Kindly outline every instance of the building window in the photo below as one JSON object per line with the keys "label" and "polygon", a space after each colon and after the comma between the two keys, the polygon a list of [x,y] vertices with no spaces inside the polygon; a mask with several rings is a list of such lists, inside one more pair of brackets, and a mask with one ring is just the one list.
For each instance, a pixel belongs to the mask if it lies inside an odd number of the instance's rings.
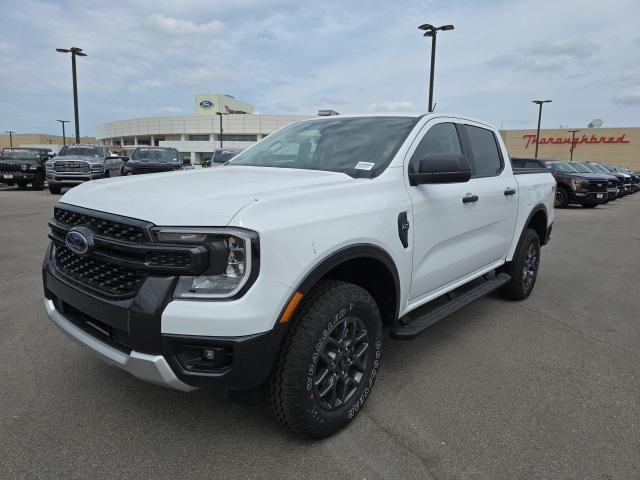
{"label": "building window", "polygon": [[138,141],[138,145],[143,145],[147,146],[150,145],[150,138],[148,137],[138,137],[137,140]]}
{"label": "building window", "polygon": [[223,141],[245,141],[256,142],[257,140],[257,136],[256,134],[250,135],[252,134],[223,134],[222,137]]}
{"label": "building window", "polygon": [[209,141],[210,139],[209,135],[189,135],[189,141]]}
{"label": "building window", "polygon": [[159,146],[161,141],[165,141],[165,137],[163,136],[155,136],[154,139],[154,146]]}

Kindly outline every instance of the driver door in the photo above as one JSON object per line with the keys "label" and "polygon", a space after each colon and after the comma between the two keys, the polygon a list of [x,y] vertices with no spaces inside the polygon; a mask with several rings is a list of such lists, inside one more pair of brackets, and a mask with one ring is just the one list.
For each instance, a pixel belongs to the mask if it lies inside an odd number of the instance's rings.
{"label": "driver door", "polygon": [[[478,180],[473,178],[466,183],[425,184],[408,187],[413,210],[413,220],[411,230],[413,234],[413,274],[409,302],[418,302],[423,298],[486,266],[486,259],[479,251],[480,232],[487,227],[487,222],[482,212],[482,205],[477,202],[463,202],[463,198],[473,196]],[[458,125],[452,120],[437,119],[427,123],[418,138],[408,153],[408,172],[417,172],[418,162],[428,154],[467,154],[463,149]]]}

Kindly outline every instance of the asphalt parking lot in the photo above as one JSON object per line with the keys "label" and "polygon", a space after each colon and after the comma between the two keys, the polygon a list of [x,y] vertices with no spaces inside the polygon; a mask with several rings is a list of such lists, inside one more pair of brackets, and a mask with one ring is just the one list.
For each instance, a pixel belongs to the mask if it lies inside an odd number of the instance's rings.
{"label": "asphalt parking lot", "polygon": [[593,209],[573,208],[558,211],[551,244],[544,248],[540,274],[532,298],[518,304],[492,297],[482,299],[429,329],[415,341],[401,342],[387,339],[381,372],[375,389],[362,412],[348,430],[318,443],[295,439],[270,419],[261,406],[244,407],[230,402],[224,393],[203,390],[188,394],[146,384],[99,360],[59,332],[43,313],[40,266],[47,240],[47,221],[59,196],[3,186],[0,190],[0,406],[0,478],[354,478],[486,479],[509,478],[572,478],[625,479],[640,478],[640,194]]}

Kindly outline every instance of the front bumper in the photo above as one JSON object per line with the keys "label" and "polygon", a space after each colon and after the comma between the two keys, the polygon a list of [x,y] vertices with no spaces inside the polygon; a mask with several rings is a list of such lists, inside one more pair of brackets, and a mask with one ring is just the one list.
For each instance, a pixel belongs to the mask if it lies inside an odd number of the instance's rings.
{"label": "front bumper", "polygon": [[607,200],[608,196],[608,191],[595,192],[579,191],[574,192],[572,201],[576,203],[583,204],[599,204],[603,203]]}
{"label": "front bumper", "polygon": [[29,182],[33,181],[36,176],[36,172],[6,172],[0,173],[0,180],[7,182]]}
{"label": "front bumper", "polygon": [[56,184],[67,185],[76,185],[92,180],[97,179],[104,178],[105,174],[104,172],[96,172],[88,174],[84,174],[80,175],[71,173],[57,172],[47,172],[46,177],[49,184],[58,185]]}
{"label": "front bumper", "polygon": [[74,324],[56,309],[53,301],[45,297],[44,305],[49,318],[67,335],[80,344],[88,348],[105,362],[116,366],[128,372],[138,378],[148,382],[169,387],[186,392],[197,389],[185,383],[178,378],[162,355],[153,355],[135,351],[125,353],[98,340]]}
{"label": "front bumper", "polygon": [[[249,390],[261,384],[268,376],[286,331],[286,326],[271,324],[270,330],[256,334],[225,335],[231,332],[224,327],[215,328],[216,321],[234,320],[217,309],[212,313],[213,302],[170,301],[175,284],[176,277],[148,277],[135,297],[126,299],[108,299],[89,292],[64,277],[57,269],[49,248],[43,265],[44,303],[48,316],[65,333],[107,362],[120,368],[143,380],[188,392],[200,386],[211,385],[226,390]],[[224,360],[206,369],[192,363],[204,349],[212,349],[221,354]],[[166,329],[165,316],[168,305],[173,305],[173,310],[187,316],[179,327]],[[199,316],[196,312],[202,309],[208,312],[201,329],[188,320],[198,322]],[[254,309],[246,310],[239,304],[235,308],[249,317]],[[231,306],[232,302],[216,302],[216,305]],[[195,305],[195,311],[187,308]]]}

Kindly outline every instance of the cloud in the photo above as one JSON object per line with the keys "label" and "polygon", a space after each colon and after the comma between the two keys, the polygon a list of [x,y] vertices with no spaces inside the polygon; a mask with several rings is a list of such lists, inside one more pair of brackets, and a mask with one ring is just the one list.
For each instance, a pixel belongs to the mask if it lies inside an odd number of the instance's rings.
{"label": "cloud", "polygon": [[[455,30],[438,36],[434,94],[439,110],[468,115],[505,127],[535,125],[538,113],[529,101],[542,95],[555,101],[545,108],[544,121],[547,125],[582,124],[584,118],[604,117],[609,125],[638,124],[637,112],[625,105],[636,105],[638,77],[635,59],[640,57],[640,40],[637,33],[640,15],[636,0],[601,2],[537,0],[534,9],[529,1],[493,2],[410,0],[391,2],[380,0],[327,1],[310,4],[293,0],[222,0],[207,2],[196,0],[141,0],[133,3],[120,0],[5,0],[0,50],[3,59],[0,96],[0,130],[57,132],[56,118],[73,118],[69,58],[55,52],[54,47],[82,46],[89,56],[78,60],[81,134],[93,134],[96,124],[119,118],[133,118],[158,114],[191,114],[194,93],[211,92],[229,93],[254,105],[259,112],[312,114],[323,108],[332,108],[344,114],[366,111],[425,110],[428,87],[430,42],[421,37],[416,27],[425,15],[437,22],[455,24]],[[592,32],[611,32],[596,37]]]}
{"label": "cloud", "polygon": [[187,20],[178,19],[157,14],[152,14],[147,21],[147,24],[161,32],[176,35],[207,35],[209,34],[218,35],[222,34],[225,28],[225,24],[218,20],[214,20],[204,23],[197,24],[197,23]]}
{"label": "cloud", "polygon": [[374,112],[411,112],[418,111],[414,103],[409,101],[386,101],[384,102],[377,102],[370,105],[367,109],[367,111]]}

